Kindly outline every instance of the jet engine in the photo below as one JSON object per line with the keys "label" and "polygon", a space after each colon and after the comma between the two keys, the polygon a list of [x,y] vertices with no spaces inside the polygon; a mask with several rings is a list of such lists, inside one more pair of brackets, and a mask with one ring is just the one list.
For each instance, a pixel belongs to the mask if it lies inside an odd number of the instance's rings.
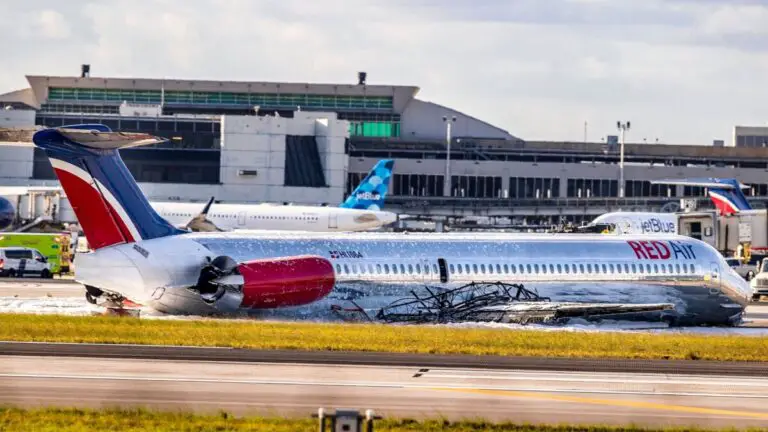
{"label": "jet engine", "polygon": [[233,312],[239,309],[267,309],[280,307],[304,305],[318,300],[329,294],[335,285],[335,275],[332,264],[326,259],[316,256],[298,256],[255,260],[238,263],[229,256],[218,256],[202,268],[198,281],[193,290],[198,292],[202,301],[221,312]]}

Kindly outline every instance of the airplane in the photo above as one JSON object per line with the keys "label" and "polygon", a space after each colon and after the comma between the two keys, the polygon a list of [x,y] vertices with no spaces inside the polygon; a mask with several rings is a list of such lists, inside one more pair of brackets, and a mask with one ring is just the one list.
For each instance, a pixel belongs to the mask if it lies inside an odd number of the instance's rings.
{"label": "airplane", "polygon": [[94,251],[79,255],[74,278],[86,287],[86,299],[94,303],[100,299],[122,307],[132,302],[167,314],[235,314],[247,310],[264,310],[321,304],[348,287],[370,305],[428,286],[438,289],[476,282],[524,283],[559,296],[602,301],[607,306],[635,305],[635,311],[668,321],[672,325],[738,325],[752,294],[750,286],[729,267],[722,256],[706,243],[685,236],[610,236],[579,234],[510,234],[487,236],[473,234],[434,234],[278,232],[191,233],[177,228],[156,213],[125,166],[117,150],[165,141],[149,134],[112,132],[107,126],[96,124],[44,129],[34,133],[33,142],[47,154]]}
{"label": "airplane", "polygon": [[[614,230],[614,234],[647,234],[678,233],[677,216],[673,213],[637,212],[611,212],[599,216],[582,228],[587,231],[592,228]],[[672,179],[651,181],[652,184],[663,184],[693,186],[707,188],[708,194],[718,210],[720,215],[729,215],[754,210],[741,190],[748,187],[735,179],[699,178],[678,180]]]}
{"label": "airplane", "polygon": [[304,206],[285,206],[262,204],[213,204],[212,197],[201,213],[199,204],[193,203],[165,202],[150,202],[157,213],[175,226],[197,231],[264,230],[282,230],[327,231],[331,232],[369,230],[388,225],[396,221],[398,216],[394,213],[382,211],[393,167],[395,161],[386,159],[378,162],[346,200],[338,207]]}

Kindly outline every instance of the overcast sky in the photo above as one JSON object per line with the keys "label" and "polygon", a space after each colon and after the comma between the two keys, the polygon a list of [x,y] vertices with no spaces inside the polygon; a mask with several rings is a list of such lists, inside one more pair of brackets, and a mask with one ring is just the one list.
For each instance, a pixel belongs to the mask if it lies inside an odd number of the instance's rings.
{"label": "overcast sky", "polygon": [[731,140],[732,126],[768,124],[768,0],[346,0],[113,0],[93,1],[29,0],[0,2],[0,24],[4,57],[0,65],[0,93],[26,87],[25,74],[78,75],[80,63],[91,63],[93,76],[102,76],[233,80],[356,83],[356,71],[367,70],[369,84],[418,85],[421,99],[441,103],[487,121],[525,139],[582,140],[586,120],[590,141],[616,132],[616,120],[631,120],[628,140],[707,144],[716,138]]}

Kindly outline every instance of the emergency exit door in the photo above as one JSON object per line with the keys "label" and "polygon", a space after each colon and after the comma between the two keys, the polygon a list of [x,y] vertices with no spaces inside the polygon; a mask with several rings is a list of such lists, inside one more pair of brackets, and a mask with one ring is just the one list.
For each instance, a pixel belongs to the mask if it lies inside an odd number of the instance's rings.
{"label": "emergency exit door", "polygon": [[333,229],[337,229],[338,227],[338,215],[333,213],[332,213],[330,214],[329,215],[328,224],[328,228]]}
{"label": "emergency exit door", "polygon": [[439,258],[438,261],[438,267],[440,278],[440,282],[442,283],[446,283],[449,281],[447,265],[446,260],[443,258]]}

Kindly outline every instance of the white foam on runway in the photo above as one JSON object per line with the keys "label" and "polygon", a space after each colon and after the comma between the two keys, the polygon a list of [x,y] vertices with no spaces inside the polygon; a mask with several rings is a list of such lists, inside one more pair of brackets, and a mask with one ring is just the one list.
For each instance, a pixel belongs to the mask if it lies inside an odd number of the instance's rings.
{"label": "white foam on runway", "polygon": [[[739,327],[735,328],[723,327],[704,327],[670,328],[666,323],[656,323],[606,320],[601,322],[591,322],[581,319],[572,319],[568,324],[558,325],[529,324],[475,323],[470,322],[452,324],[434,325],[455,328],[484,328],[537,331],[600,332],[631,332],[674,333],[722,335],[768,336],[768,328]],[[0,313],[55,314],[73,316],[88,316],[105,313],[106,308],[90,304],[81,297],[59,298],[51,297],[29,298],[0,297]],[[233,319],[248,321],[254,320],[320,322],[337,321],[328,314],[326,308],[314,311],[316,315],[305,309],[303,314],[269,311],[259,314],[244,315]],[[140,318],[147,319],[186,320],[217,319],[221,318],[206,318],[191,316],[179,316],[167,315],[148,308],[141,308]]]}

